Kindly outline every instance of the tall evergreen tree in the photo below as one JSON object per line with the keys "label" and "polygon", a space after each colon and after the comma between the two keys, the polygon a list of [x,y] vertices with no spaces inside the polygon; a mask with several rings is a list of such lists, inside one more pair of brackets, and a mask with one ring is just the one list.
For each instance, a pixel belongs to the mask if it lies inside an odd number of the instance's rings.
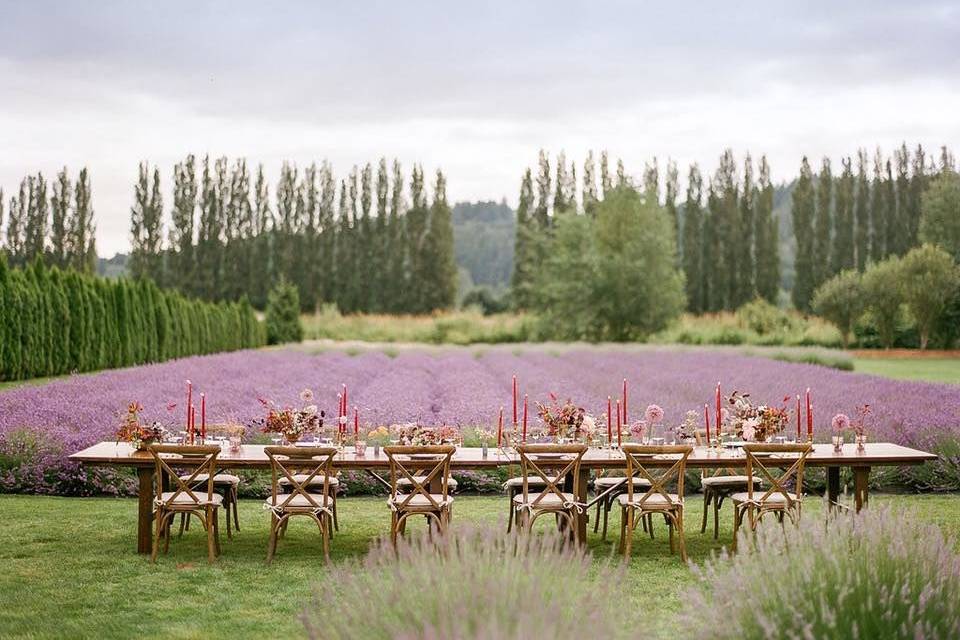
{"label": "tall evergreen tree", "polygon": [[659,168],[657,158],[654,156],[651,162],[645,163],[643,179],[643,190],[645,196],[655,202],[659,203]]}
{"label": "tall evergreen tree", "polygon": [[336,182],[333,175],[332,167],[328,161],[324,161],[320,168],[320,205],[318,214],[319,240],[319,252],[315,259],[318,265],[319,275],[320,297],[325,303],[334,300],[335,286],[334,271],[335,221]]}
{"label": "tall evergreen tree", "polygon": [[809,311],[815,284],[814,262],[815,258],[813,223],[816,207],[814,200],[813,177],[807,157],[803,156],[800,173],[792,195],[792,220],[797,246],[795,262],[795,279],[792,297],[795,307],[804,312]]}
{"label": "tall evergreen tree", "polygon": [[668,160],[666,169],[665,184],[665,206],[668,214],[673,222],[676,233],[677,243],[677,253],[678,259],[682,256],[683,240],[683,232],[681,225],[679,210],[677,206],[678,188],[679,175],[676,163],[672,160]]}
{"label": "tall evergreen tree", "polygon": [[72,195],[72,190],[66,167],[57,174],[57,180],[53,186],[53,194],[51,198],[51,216],[50,245],[51,263],[61,269],[68,266],[67,247],[68,239],[67,235],[68,231],[67,225],[70,212],[70,203]]}
{"label": "tall evergreen tree", "polygon": [[893,252],[897,255],[904,255],[911,245],[910,226],[911,208],[910,181],[909,177],[910,153],[904,142],[894,153],[894,160],[896,167],[896,174],[895,191],[896,195],[895,222],[895,230],[893,238],[895,245]]}
{"label": "tall evergreen tree", "polygon": [[692,313],[702,313],[705,309],[703,279],[703,240],[702,179],[698,166],[694,163],[689,169],[683,220],[683,252],[682,256],[683,268],[686,278],[686,289],[688,308]]}
{"label": "tall evergreen tree", "polygon": [[404,295],[407,289],[408,283],[409,260],[406,250],[406,204],[403,193],[404,187],[404,181],[402,169],[399,161],[395,159],[392,164],[392,186],[390,198],[390,211],[388,223],[389,265],[389,296],[387,308],[393,312],[399,312],[405,309],[406,303]]}
{"label": "tall evergreen tree", "polygon": [[770,171],[766,156],[761,156],[759,169],[758,192],[755,205],[755,281],[757,293],[763,298],[773,304],[777,304],[780,282],[779,227],[778,221],[773,215],[773,202],[774,190],[771,182]]}
{"label": "tall evergreen tree", "polygon": [[854,211],[855,225],[855,262],[858,270],[862,272],[865,268],[870,256],[871,232],[869,180],[867,173],[868,154],[865,149],[859,149],[857,155],[856,202]]}
{"label": "tall evergreen tree", "polygon": [[884,192],[884,166],[881,152],[878,147],[874,156],[873,169],[873,181],[871,193],[870,209],[872,221],[871,244],[869,254],[876,262],[888,256],[886,241],[887,227],[889,223]]}
{"label": "tall evergreen tree", "polygon": [[723,152],[715,177],[714,186],[717,191],[711,210],[714,220],[714,228],[720,243],[715,258],[720,258],[715,264],[714,282],[716,286],[713,293],[719,309],[735,309],[739,299],[741,269],[739,265],[742,258],[739,234],[741,230],[739,206],[739,194],[736,163],[732,150],[728,149]]}
{"label": "tall evergreen tree", "polygon": [[85,167],[80,171],[77,181],[74,186],[74,204],[69,224],[69,237],[68,252],[73,268],[83,273],[91,274],[95,272],[97,254],[96,250],[94,212],[92,205],[92,191],[90,177]]}
{"label": "tall evergreen tree", "polygon": [[427,268],[423,275],[427,276],[424,289],[425,298],[424,311],[450,308],[456,303],[457,282],[457,268],[454,251],[454,240],[451,210],[446,197],[446,180],[442,172],[438,169],[434,189],[434,198],[430,210],[428,227],[425,238],[423,252]]}
{"label": "tall evergreen tree", "polygon": [[193,279],[195,269],[194,242],[194,233],[197,187],[195,171],[195,159],[193,155],[189,155],[174,167],[174,180],[173,203],[171,214],[172,222],[169,237],[169,244],[172,254],[170,260],[171,270],[170,283],[184,293],[194,292]]}
{"label": "tall evergreen tree", "polygon": [[525,172],[521,184],[519,202],[516,213],[514,257],[514,268],[511,278],[512,301],[515,308],[523,310],[529,308],[532,302],[532,284],[536,266],[533,262],[535,255],[530,244],[535,241],[533,214],[535,200],[533,182],[531,171],[528,167]]}
{"label": "tall evergreen tree", "polygon": [[537,202],[533,214],[533,218],[537,226],[541,230],[546,230],[549,226],[549,214],[551,191],[551,177],[549,160],[545,152],[541,150],[539,156],[538,163],[539,169],[536,181],[537,189]]}
{"label": "tall evergreen tree", "polygon": [[831,168],[831,163],[829,157],[824,157],[822,163],[820,172],[816,180],[816,200],[814,225],[813,266],[813,288],[817,287],[832,275],[831,265],[832,253],[832,235],[834,227],[833,195],[834,181]]}
{"label": "tall evergreen tree", "polygon": [[553,201],[553,210],[555,215],[569,211],[573,202],[573,195],[569,191],[569,179],[567,171],[565,152],[561,151],[557,158],[556,169],[555,189]]}
{"label": "tall evergreen tree", "polygon": [[843,270],[853,268],[855,264],[854,219],[854,181],[851,158],[847,157],[842,160],[843,169],[837,184],[836,207],[833,249],[831,264],[833,273],[838,273]]}
{"label": "tall evergreen tree", "polygon": [[609,169],[608,156],[607,150],[601,151],[600,168],[601,191],[604,198],[612,189],[614,187]]}
{"label": "tall evergreen tree", "polygon": [[755,233],[754,222],[756,202],[757,198],[753,177],[752,159],[749,153],[745,156],[744,165],[743,183],[740,196],[738,221],[739,227],[739,236],[742,247],[737,259],[737,278],[734,305],[737,308],[749,301],[756,295],[756,291],[754,279],[755,269]]}
{"label": "tall evergreen tree", "polygon": [[589,215],[593,215],[595,205],[598,200],[596,169],[595,162],[592,149],[590,150],[584,163],[583,174],[583,192],[582,199],[584,212]]}
{"label": "tall evergreen tree", "polygon": [[255,232],[254,250],[250,252],[251,262],[249,270],[249,289],[252,303],[259,308],[263,308],[266,303],[267,292],[271,289],[274,280],[275,264],[272,249],[274,230],[274,222],[269,200],[269,189],[261,163],[258,167],[254,191],[253,217],[256,231]]}
{"label": "tall evergreen tree", "polygon": [[49,216],[46,181],[41,172],[36,175],[28,177],[28,189],[29,195],[27,215],[26,219],[24,247],[27,261],[31,261],[38,257],[44,258],[46,250],[47,228]]}
{"label": "tall evergreen tree", "polygon": [[18,195],[11,197],[10,202],[6,234],[9,262],[11,266],[23,266],[26,262],[24,239],[25,228],[29,203],[29,193],[27,179],[21,181]]}

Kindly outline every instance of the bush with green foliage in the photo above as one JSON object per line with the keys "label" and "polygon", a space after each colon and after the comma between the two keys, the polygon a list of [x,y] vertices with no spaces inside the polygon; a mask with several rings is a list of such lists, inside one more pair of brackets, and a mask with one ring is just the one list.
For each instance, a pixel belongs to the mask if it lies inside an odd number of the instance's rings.
{"label": "bush with green foliage", "polygon": [[424,535],[401,541],[396,551],[387,539],[376,544],[363,563],[346,562],[323,572],[311,602],[301,616],[308,637],[333,640],[360,639],[371,640],[401,638],[518,638],[535,637],[565,639],[634,637],[629,624],[632,613],[615,594],[615,585],[622,583],[621,568],[608,563],[595,567],[588,556],[554,534],[527,536],[505,536],[497,529],[457,529],[432,541]]}
{"label": "bush with green foliage", "polygon": [[268,344],[279,344],[302,341],[304,332],[300,319],[300,305],[298,288],[282,278],[269,293],[265,316]]}
{"label": "bush with green foliage", "polygon": [[[681,619],[682,628],[694,638],[728,639],[759,638],[830,638],[834,640],[865,638],[960,638],[960,560],[952,540],[947,539],[936,525],[922,523],[910,513],[899,513],[877,506],[857,515],[847,514],[831,517],[826,524],[819,518],[806,516],[799,526],[782,528],[772,517],[762,522],[754,540],[746,527],[739,541],[741,551],[731,557],[725,552],[700,570],[700,585],[688,593]],[[716,616],[705,612],[722,614],[722,623],[718,625]]]}
{"label": "bush with green foliage", "polygon": [[162,290],[150,281],[108,280],[70,270],[49,269],[38,260],[26,269],[10,269],[0,256],[0,380],[18,380],[158,362],[174,358],[261,346],[265,340],[263,328],[246,300],[236,303],[211,303],[188,299],[171,290]]}
{"label": "bush with green foliage", "polygon": [[533,306],[543,321],[546,334],[553,338],[621,341],[642,340],[680,315],[685,305],[684,277],[677,267],[674,222],[657,202],[628,187],[618,187],[607,194],[591,216],[568,213],[557,216],[552,235],[543,248],[544,259],[536,275]]}
{"label": "bush with green foliage", "polygon": [[926,244],[911,250],[902,259],[903,296],[908,309],[916,323],[920,339],[920,349],[926,349],[931,334],[960,288],[960,273],[950,254],[938,247],[930,244]]}
{"label": "bush with green foliage", "polygon": [[465,309],[471,307],[478,307],[484,315],[492,315],[506,312],[509,308],[509,304],[508,295],[497,295],[490,287],[482,286],[472,288],[464,297],[461,302],[461,308]]}
{"label": "bush with green foliage", "polygon": [[901,259],[895,255],[868,267],[863,276],[863,289],[866,300],[866,308],[870,315],[878,333],[881,345],[885,348],[892,348],[899,318],[904,300],[903,293]]}
{"label": "bush with green foliage", "polygon": [[825,282],[815,291],[812,303],[813,311],[828,320],[838,327],[842,336],[844,350],[848,347],[856,322],[864,312],[866,301],[864,295],[862,274],[854,269],[850,269],[842,271]]}
{"label": "bush with green foliage", "polygon": [[951,255],[954,261],[960,263],[960,174],[948,169],[932,180],[922,196],[921,216],[919,224],[919,239],[924,242],[939,245]]}

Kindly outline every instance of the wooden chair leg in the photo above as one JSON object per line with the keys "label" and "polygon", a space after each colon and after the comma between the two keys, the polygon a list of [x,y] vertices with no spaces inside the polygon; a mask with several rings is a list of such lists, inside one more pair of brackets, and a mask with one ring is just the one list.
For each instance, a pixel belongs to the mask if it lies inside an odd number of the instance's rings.
{"label": "wooden chair leg", "polygon": [[330,530],[334,524],[332,525],[333,517],[326,514],[321,514],[319,521],[320,529],[322,540],[325,564],[329,564],[330,560],[329,553],[329,548]]}
{"label": "wooden chair leg", "polygon": [[339,532],[339,528],[337,506],[337,493],[336,488],[332,493],[332,505],[333,517],[332,515],[333,530]]}
{"label": "wooden chair leg", "polygon": [[164,553],[168,555],[171,535],[170,534],[170,524],[175,516],[172,512],[165,515],[162,523],[160,536],[163,536],[164,542]]}
{"label": "wooden chair leg", "polygon": [[742,517],[742,508],[734,502],[734,512],[733,535],[732,550],[737,551],[737,545],[738,533]]}
{"label": "wooden chair leg", "polygon": [[649,533],[650,539],[653,540],[654,538],[653,517],[653,513],[648,513],[646,517],[647,519],[647,526]]}
{"label": "wooden chair leg", "polygon": [[[218,558],[222,554],[221,543],[219,533],[219,509],[214,509],[213,512],[214,537],[216,554]],[[228,528],[229,526],[229,518],[228,520]]]}
{"label": "wooden chair leg", "polygon": [[235,485],[231,489],[231,493],[232,497],[233,507],[234,528],[238,533],[240,530],[238,515],[238,489]]}
{"label": "wooden chair leg", "polygon": [[720,506],[722,502],[722,497],[715,494],[713,497],[714,535],[714,540],[718,539],[719,533],[719,512]]}
{"label": "wooden chair leg", "polygon": [[681,509],[678,513],[677,524],[677,530],[679,538],[679,544],[681,560],[685,563],[687,562],[687,556],[685,546],[685,537],[683,521],[683,512]]}
{"label": "wooden chair leg", "polygon": [[156,524],[155,529],[156,529],[152,544],[151,561],[155,564],[159,549],[159,541],[162,530],[162,522],[164,514],[162,510],[158,509],[154,515]]}
{"label": "wooden chair leg", "polygon": [[611,509],[613,504],[613,500],[608,495],[608,498],[604,500],[603,521],[602,536],[602,540],[606,540],[607,533],[608,527],[608,521],[609,513]]}
{"label": "wooden chair leg", "polygon": [[709,507],[711,502],[710,497],[710,491],[708,487],[703,487],[704,497],[703,513],[702,517],[701,528],[701,534],[705,532],[707,521]]}
{"label": "wooden chair leg", "polygon": [[223,504],[225,510],[225,514],[227,531],[228,539],[232,539],[231,516],[230,492],[229,488],[225,493]]}
{"label": "wooden chair leg", "polygon": [[669,533],[669,541],[670,551],[671,555],[675,553],[674,534],[674,522],[671,518],[667,525]]}
{"label": "wooden chair leg", "polygon": [[625,541],[624,557],[629,560],[632,550],[632,540],[636,522],[636,511],[632,508],[627,508],[627,529]]}
{"label": "wooden chair leg", "polygon": [[266,562],[268,564],[272,563],[276,548],[277,542],[279,520],[275,513],[271,513],[271,529],[268,544],[268,549]]}
{"label": "wooden chair leg", "polygon": [[208,550],[208,560],[211,564],[215,562],[216,556],[216,550],[214,538],[215,525],[213,521],[213,512],[209,506],[205,508],[207,538]]}
{"label": "wooden chair leg", "polygon": [[597,506],[594,526],[593,531],[596,535],[599,529],[601,510],[603,500],[597,500]]}
{"label": "wooden chair leg", "polygon": [[187,518],[187,514],[181,513],[180,518],[179,530],[178,537],[182,537],[184,532]]}

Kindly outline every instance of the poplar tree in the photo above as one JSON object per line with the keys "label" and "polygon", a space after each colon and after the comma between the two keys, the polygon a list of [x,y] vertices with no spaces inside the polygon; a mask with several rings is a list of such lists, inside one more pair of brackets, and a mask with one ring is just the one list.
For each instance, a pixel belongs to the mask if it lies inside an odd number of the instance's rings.
{"label": "poplar tree", "polygon": [[598,201],[597,183],[596,176],[596,168],[592,150],[590,150],[584,163],[583,172],[583,192],[582,199],[584,212],[589,215],[594,215],[595,206]]}
{"label": "poplar tree", "polygon": [[888,256],[886,240],[887,228],[889,222],[886,204],[884,176],[884,166],[881,151],[878,147],[874,155],[873,170],[873,181],[871,195],[870,208],[873,226],[873,232],[871,233],[869,254],[876,262]]}
{"label": "poplar tree", "polygon": [[719,243],[714,258],[718,261],[710,264],[714,274],[716,309],[735,309],[739,300],[742,252],[741,239],[737,236],[741,232],[739,205],[739,193],[735,159],[731,149],[723,151],[713,184],[717,192],[710,210],[714,220],[713,230],[716,234]]}
{"label": "poplar tree", "polygon": [[27,182],[25,178],[21,182],[18,196],[11,197],[10,202],[6,234],[9,262],[10,266],[23,266],[26,262],[25,258],[24,235],[29,199]]}
{"label": "poplar tree", "polygon": [[425,300],[424,311],[452,308],[456,301],[457,281],[457,268],[454,251],[454,240],[451,210],[446,197],[446,180],[442,172],[438,169],[434,186],[434,198],[430,209],[429,222],[423,249],[426,269],[424,295]]}
{"label": "poplar tree", "polygon": [[370,312],[376,304],[376,299],[379,293],[375,286],[375,276],[376,272],[375,253],[374,222],[371,215],[373,200],[373,169],[371,164],[367,162],[361,173],[359,233],[357,235],[357,250],[358,263],[357,267],[358,287],[361,311]]}
{"label": "poplar tree", "polygon": [[298,286],[300,307],[305,311],[316,311],[320,281],[317,256],[319,250],[319,222],[320,192],[318,182],[318,171],[316,163],[312,163],[304,170],[297,197],[298,222],[297,239],[298,248],[296,261],[298,276],[293,282]]}
{"label": "poplar tree", "polygon": [[700,314],[705,310],[704,297],[703,268],[703,240],[702,179],[698,166],[694,164],[689,168],[683,222],[683,249],[682,257],[683,269],[686,276],[686,293],[689,311]]}
{"label": "poplar tree", "polygon": [[853,268],[855,264],[854,221],[854,181],[851,158],[847,157],[842,160],[842,172],[838,181],[837,192],[833,250],[831,264],[833,273],[838,273],[843,270]]}
{"label": "poplar tree", "polygon": [[719,192],[714,178],[710,178],[708,185],[706,203],[702,224],[703,252],[701,268],[703,306],[704,311],[716,312],[723,309],[723,283],[720,278],[722,269],[720,265],[723,259],[722,248],[722,239],[719,230],[722,225],[720,214],[722,197]]}
{"label": "poplar tree", "polygon": [[289,282],[293,280],[292,275],[294,268],[295,248],[294,243],[296,228],[297,169],[286,162],[282,164],[280,176],[276,190],[276,219],[277,227],[275,251],[278,274]]}
{"label": "poplar tree", "polygon": [[171,213],[172,223],[169,238],[169,242],[172,253],[170,262],[172,266],[170,284],[185,293],[191,293],[195,291],[193,279],[195,269],[194,258],[194,231],[197,188],[195,169],[195,156],[189,155],[174,167],[174,181],[173,204]]}
{"label": "poplar tree", "polygon": [[428,273],[429,265],[426,264],[423,251],[429,216],[422,168],[416,165],[413,169],[410,183],[411,207],[406,213],[407,253],[409,257],[409,271],[410,275],[409,288],[411,305],[410,311],[417,313],[428,311],[427,304],[428,299],[425,290],[430,280]]}
{"label": "poplar tree", "polygon": [[533,263],[534,253],[530,244],[535,240],[533,228],[534,190],[531,170],[527,168],[521,182],[519,201],[516,213],[514,258],[514,267],[511,279],[512,304],[517,309],[523,310],[530,307],[532,300],[532,283],[537,265]]}
{"label": "poplar tree", "polygon": [[90,274],[95,273],[97,255],[96,250],[94,212],[92,205],[92,191],[90,178],[87,169],[83,167],[74,186],[74,204],[69,225],[69,233],[70,241],[68,247],[68,252],[71,257],[71,266],[80,272]]}
{"label": "poplar tree", "polygon": [[565,153],[561,151],[557,158],[556,170],[555,189],[553,201],[553,207],[554,215],[558,215],[566,212],[570,210],[573,199],[572,195],[569,191],[569,180],[567,170]]}
{"label": "poplar tree", "polygon": [[623,187],[630,186],[625,171],[622,159],[617,159],[616,176],[616,187]]}
{"label": "poplar tree", "polygon": [[539,154],[538,165],[539,169],[536,181],[537,191],[537,202],[533,214],[533,219],[535,223],[535,227],[541,232],[549,228],[549,213],[551,189],[551,178],[549,160],[545,152],[541,149]]}
{"label": "poplar tree", "polygon": [[909,193],[907,198],[908,208],[906,219],[907,223],[907,247],[912,248],[918,245],[918,232],[922,206],[922,197],[929,183],[929,178],[927,174],[926,155],[922,145],[918,145],[912,160],[912,172],[909,183]]}
{"label": "poplar tree", "polygon": [[655,203],[659,204],[659,170],[657,158],[653,157],[652,161],[645,164],[643,178],[643,191],[646,198]]}
{"label": "poplar tree", "polygon": [[739,227],[739,238],[742,248],[738,255],[737,266],[738,270],[736,295],[733,307],[737,308],[749,301],[757,294],[754,281],[755,269],[755,233],[754,222],[756,202],[756,195],[753,174],[752,158],[749,153],[745,156],[743,182],[740,196],[738,221]]}
{"label": "poplar tree", "polygon": [[814,228],[813,263],[813,285],[814,289],[829,278],[832,273],[831,265],[832,233],[834,227],[833,198],[834,181],[831,168],[831,163],[829,157],[823,157],[820,174],[816,178],[816,202]]}
{"label": "poplar tree", "polygon": [[131,249],[129,261],[129,272],[135,278],[142,278],[147,276],[145,237],[144,226],[149,206],[149,169],[147,163],[141,162],[139,166],[138,180],[135,186],[134,203],[131,209],[130,233],[131,237]]}
{"label": "poplar tree", "polygon": [[911,203],[909,174],[910,154],[904,142],[894,153],[894,161],[896,165],[896,173],[895,192],[896,196],[895,221],[895,229],[893,238],[895,245],[894,254],[899,255],[904,255],[911,245],[910,229]]}
{"label": "poplar tree", "polygon": [[862,272],[865,268],[870,256],[871,230],[871,219],[869,185],[869,180],[867,174],[867,166],[868,160],[866,150],[861,148],[857,153],[858,162],[856,182],[856,203],[854,211],[855,223],[855,260],[857,269]]}
{"label": "poplar tree", "polygon": [[72,190],[66,167],[57,174],[57,180],[54,184],[51,200],[51,221],[50,240],[51,262],[62,269],[68,266],[67,246],[68,242],[68,220]]}
{"label": "poplar tree", "polygon": [[888,158],[886,162],[886,177],[884,181],[884,191],[885,208],[887,215],[887,223],[884,228],[886,241],[885,246],[886,257],[893,255],[899,255],[899,242],[896,236],[899,228],[899,223],[897,211],[896,190],[893,174],[892,161]]}
{"label": "poplar tree", "polygon": [[678,259],[682,256],[683,242],[683,232],[679,212],[676,201],[678,196],[678,171],[675,161],[668,160],[666,171],[665,184],[665,207],[669,216],[674,224],[675,234],[677,241],[677,253]]}
{"label": "poplar tree", "polygon": [[254,216],[250,200],[250,177],[245,158],[235,160],[229,179],[229,188],[224,206],[225,216],[225,240],[224,279],[226,300],[238,300],[245,294],[249,294],[248,284],[250,280],[249,270],[252,266],[248,256],[253,251],[252,242],[255,235]]}
{"label": "poplar tree", "polygon": [[608,155],[606,150],[601,151],[600,167],[601,191],[604,198],[612,190],[613,185],[609,169],[608,159]]}
{"label": "poplar tree", "polygon": [[773,215],[773,202],[774,190],[771,182],[770,171],[766,156],[761,156],[759,168],[758,190],[755,206],[755,280],[757,293],[763,298],[773,304],[777,303],[780,284],[779,225],[777,220]]}
{"label": "poplar tree", "polygon": [[810,304],[815,287],[814,261],[815,257],[813,237],[813,221],[816,208],[814,201],[813,178],[811,168],[805,155],[802,160],[800,173],[792,195],[792,221],[797,245],[795,263],[795,279],[792,297],[795,307],[799,310],[806,312],[810,310]]}
{"label": "poplar tree", "polygon": [[256,238],[254,242],[254,249],[251,253],[251,259],[252,263],[249,272],[249,290],[254,305],[261,309],[265,306],[267,293],[273,285],[276,267],[272,249],[274,233],[274,224],[273,215],[269,201],[269,188],[261,163],[258,167],[254,191],[254,219],[256,227]]}
{"label": "poplar tree", "polygon": [[403,196],[404,182],[403,174],[400,162],[395,159],[392,164],[392,186],[390,198],[390,210],[388,224],[388,242],[390,247],[389,258],[389,286],[388,310],[395,312],[401,311],[405,306],[405,293],[407,289],[409,262],[406,250],[406,203]]}
{"label": "poplar tree", "polygon": [[319,254],[314,257],[317,263],[319,274],[318,282],[320,287],[319,296],[325,303],[333,300],[335,288],[334,272],[335,218],[336,182],[329,162],[325,161],[321,164],[319,177],[320,183],[320,204],[318,214],[319,240]]}
{"label": "poplar tree", "polygon": [[46,182],[41,172],[36,175],[28,177],[28,205],[25,228],[24,241],[25,259],[31,261],[38,257],[44,257],[46,249],[47,229],[49,215]]}

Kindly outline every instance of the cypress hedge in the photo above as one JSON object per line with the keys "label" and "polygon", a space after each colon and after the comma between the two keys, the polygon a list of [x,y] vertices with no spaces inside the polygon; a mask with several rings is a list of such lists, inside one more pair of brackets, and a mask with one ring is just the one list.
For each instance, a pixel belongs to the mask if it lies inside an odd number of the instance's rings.
{"label": "cypress hedge", "polygon": [[246,298],[234,303],[213,303],[187,298],[172,290],[162,290],[149,280],[105,279],[73,271],[47,267],[39,260],[24,269],[10,269],[4,257],[0,254],[0,380],[9,381],[136,365],[187,356],[262,346],[266,341],[266,330]]}

